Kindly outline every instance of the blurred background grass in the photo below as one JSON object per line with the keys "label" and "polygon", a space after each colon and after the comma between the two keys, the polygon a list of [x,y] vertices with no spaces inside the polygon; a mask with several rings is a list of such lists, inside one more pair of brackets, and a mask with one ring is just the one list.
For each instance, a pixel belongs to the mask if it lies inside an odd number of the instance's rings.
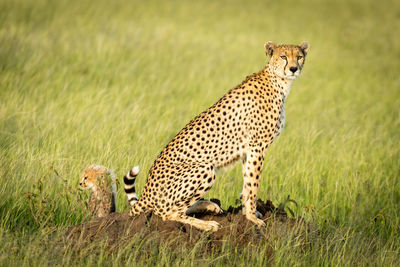
{"label": "blurred background grass", "polygon": [[[400,60],[400,3],[393,1],[288,1],[103,1],[0,0],[0,9],[0,226],[3,246],[0,259],[3,264],[12,258],[14,263],[34,262],[42,264],[50,258],[21,253],[26,247],[23,242],[31,238],[32,252],[49,231],[57,232],[86,218],[82,207],[75,203],[88,196],[77,191],[80,171],[94,162],[109,167],[121,176],[133,165],[139,164],[142,169],[137,186],[140,192],[145,182],[147,172],[156,156],[171,138],[193,117],[216,102],[225,92],[242,81],[248,75],[261,69],[267,63],[262,44],[270,40],[280,43],[297,44],[305,40],[310,42],[311,47],[302,76],[295,81],[286,104],[286,123],[284,131],[267,152],[259,196],[278,204],[289,195],[299,204],[293,210],[321,227],[322,236],[309,251],[289,257],[292,245],[276,246],[276,262],[284,264],[300,258],[300,264],[315,263],[326,264],[363,262],[381,264],[399,264],[400,214],[399,144],[400,114]],[[239,165],[218,175],[216,184],[207,196],[221,199],[223,208],[233,204],[242,189],[241,169]],[[127,211],[126,197],[120,187],[117,211]],[[9,254],[10,249],[15,247],[18,254]],[[74,262],[68,256],[64,263]]]}

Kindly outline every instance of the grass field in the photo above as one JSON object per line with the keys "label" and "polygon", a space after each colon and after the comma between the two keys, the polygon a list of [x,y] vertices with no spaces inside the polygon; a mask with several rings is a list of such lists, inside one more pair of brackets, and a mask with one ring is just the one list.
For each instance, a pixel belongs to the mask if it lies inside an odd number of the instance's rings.
{"label": "grass field", "polygon": [[[205,1],[98,1],[0,0],[0,265],[96,265],[100,266],[139,265],[257,265],[308,266],[361,265],[400,266],[400,79],[400,1],[302,1]],[[276,206],[289,195],[299,204],[290,206],[298,216],[303,216],[318,228],[319,234],[310,240],[311,246],[299,249],[294,240],[285,239],[284,235],[273,244],[274,259],[264,259],[262,251],[258,254],[227,247],[218,255],[209,255],[195,249],[172,251],[166,246],[152,247],[145,253],[130,244],[111,254],[101,247],[91,254],[90,249],[77,253],[58,244],[66,229],[87,219],[81,204],[88,195],[77,190],[80,172],[91,163],[108,166],[121,176],[133,165],[140,164],[142,171],[137,184],[139,193],[145,182],[145,174],[162,148],[190,119],[214,103],[228,90],[239,83],[248,75],[261,69],[267,61],[262,45],[269,40],[279,43],[299,43],[306,40],[310,42],[311,48],[301,77],[294,82],[286,104],[286,123],[284,131],[267,152],[259,195],[263,199],[271,199]],[[219,174],[215,185],[207,196],[221,199],[223,208],[233,204],[242,189],[241,169],[239,165]],[[128,211],[125,194],[120,186],[117,211]]]}

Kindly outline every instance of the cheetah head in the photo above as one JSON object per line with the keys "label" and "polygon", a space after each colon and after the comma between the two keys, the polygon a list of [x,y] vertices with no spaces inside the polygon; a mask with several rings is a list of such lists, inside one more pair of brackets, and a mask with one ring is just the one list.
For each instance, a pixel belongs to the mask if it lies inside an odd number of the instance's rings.
{"label": "cheetah head", "polygon": [[285,79],[293,80],[299,76],[302,69],[304,65],[306,55],[309,49],[309,45],[308,42],[304,42],[299,45],[277,45],[273,42],[267,42],[265,45],[265,50],[266,54],[270,59],[269,64],[275,74],[279,77]]}
{"label": "cheetah head", "polygon": [[91,189],[96,192],[96,187],[98,183],[98,180],[107,173],[108,169],[105,167],[98,165],[91,165],[83,171],[81,176],[81,180],[79,184],[82,189]]}

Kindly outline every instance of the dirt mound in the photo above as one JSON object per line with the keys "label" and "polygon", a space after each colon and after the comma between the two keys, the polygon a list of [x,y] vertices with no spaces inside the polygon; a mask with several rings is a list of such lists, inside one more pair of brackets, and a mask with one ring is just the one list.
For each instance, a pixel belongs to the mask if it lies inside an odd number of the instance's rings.
{"label": "dirt mound", "polygon": [[[166,242],[170,242],[172,246],[176,245],[189,247],[198,244],[199,241],[203,241],[207,248],[220,248],[226,241],[235,246],[245,247],[251,244],[256,245],[262,242],[273,240],[277,234],[290,232],[300,239],[304,237],[308,228],[301,218],[296,219],[288,218],[285,212],[274,207],[271,201],[267,201],[257,200],[257,209],[262,215],[267,227],[260,229],[256,227],[241,214],[241,206],[235,207],[229,207],[222,215],[198,214],[193,215],[197,218],[205,220],[214,220],[221,224],[222,228],[216,232],[204,232],[185,224],[173,221],[164,221],[159,217],[149,212],[132,218],[128,213],[113,213],[106,217],[98,218],[81,225],[75,226],[69,229],[66,235],[67,240],[72,242],[79,247],[98,242],[106,242],[111,249],[115,249],[128,241],[138,235],[143,239],[153,238],[157,243]],[[220,201],[216,199],[212,199],[212,201],[220,205]]]}

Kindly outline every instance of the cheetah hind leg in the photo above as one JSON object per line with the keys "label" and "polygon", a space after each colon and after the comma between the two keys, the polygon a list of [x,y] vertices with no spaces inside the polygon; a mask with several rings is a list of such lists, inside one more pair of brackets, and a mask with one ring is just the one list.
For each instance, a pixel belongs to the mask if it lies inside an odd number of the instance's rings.
{"label": "cheetah hind leg", "polygon": [[175,214],[168,216],[169,221],[170,220],[177,221],[186,224],[188,224],[198,229],[205,231],[214,231],[214,232],[221,228],[221,226],[218,222],[212,221],[206,221],[192,217],[190,217],[184,214]]}
{"label": "cheetah hind leg", "polygon": [[198,201],[187,209],[186,214],[187,215],[189,215],[197,213],[205,213],[218,214],[222,214],[223,212],[222,208],[217,204],[211,201],[207,200],[200,200]]}
{"label": "cheetah hind leg", "polygon": [[[192,163],[175,167],[178,173],[178,179],[181,179],[177,191],[186,193],[182,194],[178,194],[179,198],[175,200],[175,205],[179,208],[165,217],[167,219],[189,224],[198,229],[208,231],[217,231],[221,226],[220,224],[214,221],[206,221],[187,216],[187,210],[191,213],[197,211],[206,209],[217,210],[217,205],[210,204],[210,201],[198,201],[212,186],[214,184],[215,178],[214,170],[212,165],[208,164],[194,162]],[[188,187],[189,184],[198,184],[200,187],[194,187],[190,190],[183,190]],[[182,167],[183,170],[180,172],[178,167]],[[194,175],[200,173],[204,175]]]}

